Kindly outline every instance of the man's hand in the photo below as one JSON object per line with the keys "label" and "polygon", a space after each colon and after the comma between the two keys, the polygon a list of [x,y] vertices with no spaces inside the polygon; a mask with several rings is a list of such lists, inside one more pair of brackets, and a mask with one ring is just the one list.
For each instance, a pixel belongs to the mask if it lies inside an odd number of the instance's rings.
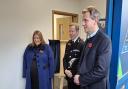
{"label": "man's hand", "polygon": [[70,78],[72,78],[73,75],[72,75],[71,71],[66,69],[65,72],[66,75]]}
{"label": "man's hand", "polygon": [[80,85],[80,83],[79,79],[80,75],[75,75],[74,78],[74,82],[76,85]]}

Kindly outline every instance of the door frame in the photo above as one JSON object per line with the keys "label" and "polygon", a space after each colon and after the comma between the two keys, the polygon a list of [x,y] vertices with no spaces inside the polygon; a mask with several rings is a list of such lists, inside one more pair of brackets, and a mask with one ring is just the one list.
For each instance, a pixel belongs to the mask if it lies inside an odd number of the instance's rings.
{"label": "door frame", "polygon": [[70,16],[72,17],[72,22],[74,22],[78,23],[78,14],[66,12],[56,10],[52,10],[52,37],[54,41],[55,39],[55,38],[54,34],[55,36],[54,31],[54,16],[55,14],[59,15]]}

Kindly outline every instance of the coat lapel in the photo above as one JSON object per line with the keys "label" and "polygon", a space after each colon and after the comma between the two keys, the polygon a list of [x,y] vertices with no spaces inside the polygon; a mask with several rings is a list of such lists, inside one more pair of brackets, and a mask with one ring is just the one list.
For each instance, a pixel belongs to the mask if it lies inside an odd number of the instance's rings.
{"label": "coat lapel", "polygon": [[83,52],[84,55],[84,57],[85,59],[88,54],[90,49],[92,49],[87,46],[89,46],[89,42],[88,40],[84,49],[84,54]]}
{"label": "coat lapel", "polygon": [[95,45],[97,41],[99,33],[100,33],[100,30],[98,30],[98,31],[94,37],[87,39],[83,52],[83,56],[84,54],[83,59],[86,58],[87,54],[88,56],[89,51],[91,51],[91,50]]}

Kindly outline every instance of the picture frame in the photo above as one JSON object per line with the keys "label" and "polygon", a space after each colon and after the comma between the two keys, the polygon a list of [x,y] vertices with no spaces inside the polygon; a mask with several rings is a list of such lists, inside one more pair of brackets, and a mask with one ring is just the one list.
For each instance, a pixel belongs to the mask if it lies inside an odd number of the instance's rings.
{"label": "picture frame", "polygon": [[105,18],[101,18],[99,21],[99,28],[103,30],[105,32],[106,20]]}

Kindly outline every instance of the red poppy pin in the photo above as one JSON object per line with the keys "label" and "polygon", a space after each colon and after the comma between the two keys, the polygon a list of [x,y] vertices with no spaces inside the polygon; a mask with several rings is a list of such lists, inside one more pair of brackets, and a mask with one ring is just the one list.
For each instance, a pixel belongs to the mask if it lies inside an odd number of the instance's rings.
{"label": "red poppy pin", "polygon": [[93,44],[92,46],[92,43],[88,43],[88,48],[92,48]]}

